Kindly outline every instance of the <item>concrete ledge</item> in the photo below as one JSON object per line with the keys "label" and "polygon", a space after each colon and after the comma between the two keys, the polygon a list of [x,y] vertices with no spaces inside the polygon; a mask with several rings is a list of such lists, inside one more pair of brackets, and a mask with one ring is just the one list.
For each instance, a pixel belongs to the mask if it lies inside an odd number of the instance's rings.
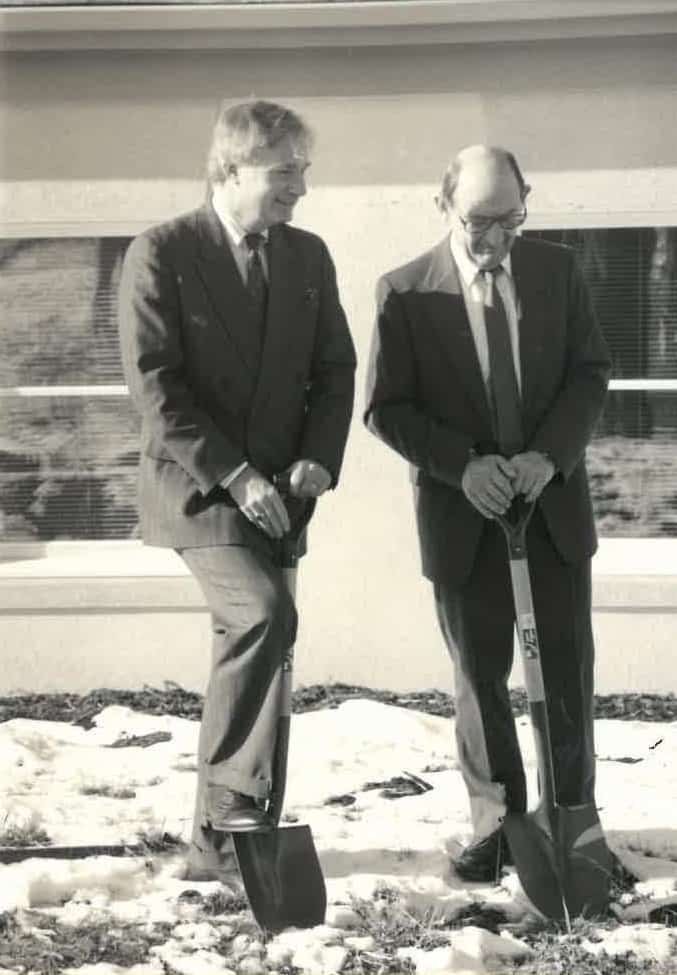
{"label": "concrete ledge", "polygon": [[[26,577],[22,579],[0,578],[0,616],[27,616],[134,613],[147,612],[180,613],[205,611],[204,599],[195,580],[187,574],[138,578],[101,577],[37,578]],[[595,576],[593,582],[593,609],[595,613],[665,613],[677,615],[677,573],[673,576]]]}
{"label": "concrete ledge", "polygon": [[[173,612],[199,610],[205,605],[199,588],[178,555],[171,550],[147,547],[138,541],[114,542],[55,542],[40,544],[6,544],[0,547],[0,616],[18,612],[34,615],[57,612],[143,610]],[[660,610],[677,613],[677,539],[601,539],[599,551],[593,560],[593,605],[596,612]]]}
{"label": "concrete ledge", "polygon": [[[96,687],[136,688],[172,680],[189,689],[201,691],[207,679],[211,637],[206,608],[200,590],[177,555],[171,551],[146,548],[138,542],[86,543],[51,543],[30,553],[25,548],[0,562],[0,622],[4,663],[0,671],[0,694],[61,691],[86,692]],[[391,627],[380,628],[370,614],[379,611],[354,599],[355,578],[338,572],[322,591],[304,581],[324,571],[319,557],[306,578],[301,573],[300,608],[301,621],[295,675],[298,685],[339,681],[403,691],[426,687],[453,688],[450,664],[434,620],[434,610],[427,585],[412,573],[410,605],[400,616],[396,642]],[[596,683],[599,694],[641,689],[648,692],[677,691],[674,661],[677,607],[677,539],[673,540],[603,540],[593,564],[593,625],[597,650]],[[512,684],[523,683],[517,663]]]}
{"label": "concrete ledge", "polygon": [[283,48],[409,44],[442,44],[664,34],[677,32],[677,4],[672,0],[567,0],[566,5],[555,0],[383,0],[379,2],[219,3],[180,4],[174,3],[9,6],[0,11],[0,45],[9,50],[128,49],[186,49]]}

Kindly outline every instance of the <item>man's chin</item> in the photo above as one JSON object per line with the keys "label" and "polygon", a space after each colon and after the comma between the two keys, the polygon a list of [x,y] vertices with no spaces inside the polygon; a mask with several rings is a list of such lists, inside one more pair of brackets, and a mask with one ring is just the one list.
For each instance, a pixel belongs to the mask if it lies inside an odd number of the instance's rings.
{"label": "man's chin", "polygon": [[502,252],[492,252],[474,253],[473,258],[476,266],[483,270],[492,270],[498,267],[505,258],[505,253],[501,251]]}
{"label": "man's chin", "polygon": [[292,219],[295,204],[288,204],[278,203],[275,208],[276,214],[276,222],[286,222]]}

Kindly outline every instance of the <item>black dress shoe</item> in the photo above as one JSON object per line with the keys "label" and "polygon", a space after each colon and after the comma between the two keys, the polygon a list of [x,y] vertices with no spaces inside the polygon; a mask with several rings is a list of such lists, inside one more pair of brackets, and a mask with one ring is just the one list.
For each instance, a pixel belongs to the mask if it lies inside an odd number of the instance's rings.
{"label": "black dress shoe", "polygon": [[453,864],[456,874],[463,880],[478,882],[495,882],[499,879],[501,867],[513,863],[508,844],[502,830],[498,829],[485,838],[465,847]]}
{"label": "black dress shoe", "polygon": [[206,817],[208,825],[214,830],[226,832],[245,832],[266,830],[272,828],[273,824],[267,813],[257,803],[253,797],[238,792],[226,790],[213,801],[209,802]]}

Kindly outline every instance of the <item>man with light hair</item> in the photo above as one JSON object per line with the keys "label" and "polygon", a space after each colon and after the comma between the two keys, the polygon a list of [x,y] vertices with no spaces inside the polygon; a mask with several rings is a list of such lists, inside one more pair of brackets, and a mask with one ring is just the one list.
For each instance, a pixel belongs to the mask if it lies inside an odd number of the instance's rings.
{"label": "man with light hair", "polygon": [[458,758],[470,798],[474,837],[455,862],[456,871],[465,880],[489,881],[511,857],[500,826],[506,810],[520,812],[526,809],[526,785],[507,685],[512,663],[514,614],[506,543],[497,520],[519,494],[537,505],[526,533],[552,740],[557,801],[565,805],[592,802],[594,793],[593,670],[590,561],[597,544],[583,455],[604,403],[610,367],[608,352],[573,252],[564,247],[516,236],[526,217],[527,185],[513,154],[501,148],[478,145],[461,150],[445,173],[438,202],[451,231],[437,246],[379,280],[378,311],[368,382],[365,420],[370,429],[412,465],[423,574],[432,581],[440,625],[454,664]]}
{"label": "man with light hair", "polygon": [[[120,331],[125,375],[142,420],[139,507],[144,542],[176,549],[201,587],[212,616],[213,656],[200,730],[197,801],[189,866],[193,877],[219,876],[224,864],[225,837],[232,832],[266,829],[270,824],[264,802],[269,798],[280,695],[281,666],[296,637],[297,613],[283,573],[305,553],[305,533],[290,543],[290,512],[295,498],[315,499],[337,484],[350,422],[354,388],[355,353],[338,294],[334,265],[321,238],[288,225],[297,201],[305,194],[312,139],[304,120],[285,106],[260,100],[222,107],[215,125],[208,160],[209,193],[205,206],[145,232],[133,241],[125,258],[120,291]],[[281,474],[288,483],[291,502],[277,490]]]}

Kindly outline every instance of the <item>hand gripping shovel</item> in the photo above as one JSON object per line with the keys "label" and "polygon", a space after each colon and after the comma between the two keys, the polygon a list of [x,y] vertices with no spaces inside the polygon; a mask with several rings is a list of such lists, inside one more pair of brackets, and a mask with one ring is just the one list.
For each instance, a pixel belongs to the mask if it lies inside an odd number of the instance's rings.
{"label": "hand gripping shovel", "polygon": [[[326,909],[326,888],[310,828],[306,825],[278,827],[285,793],[290,729],[293,677],[293,647],[291,647],[281,665],[280,709],[272,772],[272,787],[267,812],[275,827],[269,830],[231,834],[247,898],[257,923],[266,932],[275,933],[289,927],[308,928],[324,922]],[[291,532],[283,539],[282,558],[286,580],[293,598],[295,594],[296,571],[295,542],[310,518],[314,505],[313,501],[289,498],[287,504],[292,524]]]}
{"label": "hand gripping shovel", "polygon": [[571,917],[601,913],[609,903],[609,884],[612,873],[612,856],[606,844],[595,805],[590,803],[573,806],[558,805],[556,799],[551,741],[538,639],[527,560],[526,531],[534,507],[518,497],[506,515],[498,518],[507,540],[517,629],[537,759],[540,799],[536,810],[524,814],[510,812],[505,817],[503,826],[522,886],[535,907],[548,918],[565,922],[569,928]]}

